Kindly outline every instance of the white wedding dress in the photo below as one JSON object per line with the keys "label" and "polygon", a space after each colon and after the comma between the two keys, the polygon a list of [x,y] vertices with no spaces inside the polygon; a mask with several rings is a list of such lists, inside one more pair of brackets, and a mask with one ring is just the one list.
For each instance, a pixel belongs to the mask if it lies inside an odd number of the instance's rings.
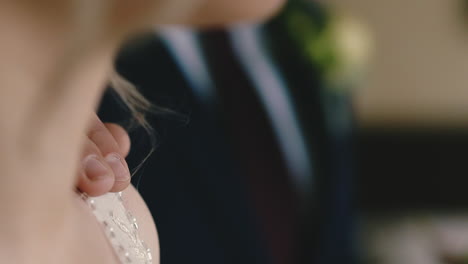
{"label": "white wedding dress", "polygon": [[85,194],[82,194],[82,198],[89,206],[99,222],[102,224],[103,231],[104,231],[122,264],[132,263],[133,264],[152,264],[152,255],[150,250],[143,240],[141,240],[138,231],[138,223],[134,216],[125,208],[122,197],[122,193],[109,193],[99,197],[89,197]]}

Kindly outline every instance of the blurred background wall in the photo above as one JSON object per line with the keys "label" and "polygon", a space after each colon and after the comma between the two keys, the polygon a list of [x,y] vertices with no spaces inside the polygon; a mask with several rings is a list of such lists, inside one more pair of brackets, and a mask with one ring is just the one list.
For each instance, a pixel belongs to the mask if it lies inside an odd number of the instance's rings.
{"label": "blurred background wall", "polygon": [[466,206],[465,189],[467,183],[468,167],[466,159],[468,155],[468,40],[467,0],[413,0],[409,1],[329,0],[323,2],[338,14],[343,13],[353,16],[366,27],[373,42],[367,75],[352,93],[358,128],[357,139],[359,147],[359,170],[357,183],[360,208],[367,210],[386,211],[391,210],[395,211],[449,209],[463,210]]}
{"label": "blurred background wall", "polygon": [[358,197],[362,222],[360,235],[364,242],[362,246],[365,263],[385,263],[438,264],[467,263],[468,248],[467,237],[468,224],[466,191],[468,171],[468,46],[467,0],[406,0],[383,1],[361,0],[328,0],[322,1],[337,11],[351,14],[365,25],[369,31],[374,45],[367,76],[360,87],[352,91],[358,129],[357,133],[359,165],[360,170],[357,181]]}
{"label": "blurred background wall", "polygon": [[466,4],[464,0],[410,0],[377,1],[369,0],[328,0],[323,2],[355,16],[369,28],[374,42],[374,51],[368,77],[360,88],[354,91],[355,105],[360,126],[398,126],[413,127],[417,126],[446,127],[466,127],[468,123],[468,24],[465,16]]}

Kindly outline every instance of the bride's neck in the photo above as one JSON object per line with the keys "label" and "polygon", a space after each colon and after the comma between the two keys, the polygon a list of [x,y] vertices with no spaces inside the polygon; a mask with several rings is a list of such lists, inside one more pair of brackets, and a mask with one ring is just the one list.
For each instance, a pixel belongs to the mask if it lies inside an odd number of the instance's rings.
{"label": "bride's neck", "polygon": [[[117,40],[104,35],[85,36],[86,32],[77,31],[74,25],[64,18],[42,19],[14,9],[9,10],[2,5],[0,9],[0,129],[0,158],[2,164],[8,160],[12,162],[22,162],[26,159],[41,156],[44,168],[54,163],[55,174],[69,173],[75,165],[88,120],[104,89],[110,71],[115,50],[119,44]],[[60,168],[57,168],[57,157],[60,157]]]}
{"label": "bride's neck", "polygon": [[96,32],[95,36],[86,36],[85,30],[79,31],[67,18],[50,20],[29,16],[25,13],[5,13],[2,6],[0,13],[0,80],[1,91],[0,115],[9,114],[1,117],[1,121],[20,122],[26,122],[21,124],[11,124],[10,129],[21,128],[24,132],[29,125],[40,126],[42,121],[46,125],[57,120],[64,121],[66,126],[66,120],[74,120],[71,128],[83,127],[83,120],[86,110],[90,111],[96,103],[105,84],[108,72],[111,68],[114,51],[118,43],[100,35]]}

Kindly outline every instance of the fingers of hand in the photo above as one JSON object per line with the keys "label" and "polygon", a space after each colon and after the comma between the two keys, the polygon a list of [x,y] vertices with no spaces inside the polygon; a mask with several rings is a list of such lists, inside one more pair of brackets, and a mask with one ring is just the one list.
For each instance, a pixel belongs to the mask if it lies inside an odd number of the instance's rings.
{"label": "fingers of hand", "polygon": [[[122,151],[118,143],[111,132],[108,129],[97,117],[93,121],[88,133],[88,138],[93,141],[100,151],[101,151],[102,155],[112,170],[115,177],[115,182],[123,182],[128,184],[130,181],[130,174],[127,163],[123,157],[126,153]],[[115,133],[119,133],[120,140],[122,140],[122,133],[127,133],[120,131],[113,126],[110,127],[114,127],[112,131]]]}
{"label": "fingers of hand", "polygon": [[78,183],[77,184],[79,189],[87,193],[91,196],[99,196],[104,194],[110,191],[114,185],[115,179],[112,170],[103,157],[99,149],[94,142],[87,138],[86,138],[84,147],[83,151],[82,168],[79,173]]}
{"label": "fingers of hand", "polygon": [[123,157],[127,156],[130,150],[131,144],[130,138],[128,134],[124,128],[116,124],[112,123],[104,123],[104,125],[111,134],[118,145],[120,152],[120,153]]}
{"label": "fingers of hand", "polygon": [[83,191],[92,196],[97,196],[102,195],[110,191],[115,192],[122,191],[127,188],[130,183],[130,173],[124,157],[128,154],[130,146],[130,140],[128,135],[122,127],[114,124],[103,124],[97,116],[94,116],[91,124],[88,130],[85,146],[83,153],[83,169],[79,178],[78,187]]}

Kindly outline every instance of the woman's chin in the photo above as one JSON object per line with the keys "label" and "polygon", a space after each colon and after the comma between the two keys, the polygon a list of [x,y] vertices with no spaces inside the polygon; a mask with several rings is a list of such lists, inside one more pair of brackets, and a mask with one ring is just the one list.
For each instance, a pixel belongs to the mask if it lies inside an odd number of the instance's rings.
{"label": "woman's chin", "polygon": [[266,20],[271,17],[279,11],[286,1],[287,0],[235,0],[237,1],[229,0],[204,0],[204,1],[197,10],[193,12],[191,16],[185,21],[177,24],[185,24],[193,26],[206,27],[213,27],[236,23],[249,22],[257,22]]}
{"label": "woman's chin", "polygon": [[119,26],[130,24],[136,27],[155,25],[183,25],[193,27],[217,27],[224,26],[229,24],[247,22],[258,22],[266,20],[278,12],[287,0],[142,0],[135,4],[130,5],[125,0],[118,6],[115,18],[114,24]]}

